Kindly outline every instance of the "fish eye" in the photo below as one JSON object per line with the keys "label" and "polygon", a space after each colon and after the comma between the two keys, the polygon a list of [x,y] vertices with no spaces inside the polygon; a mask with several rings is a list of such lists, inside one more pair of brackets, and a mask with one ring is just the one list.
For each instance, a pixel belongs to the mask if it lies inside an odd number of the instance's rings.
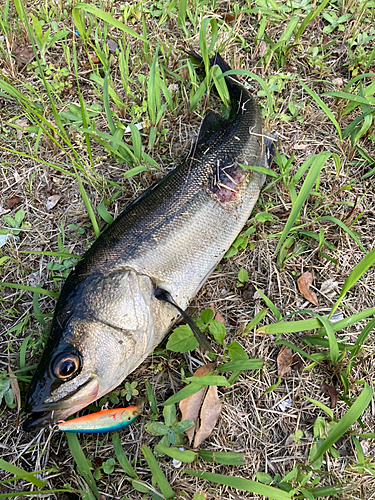
{"label": "fish eye", "polygon": [[57,357],[53,363],[53,372],[56,377],[63,380],[69,378],[73,375],[77,373],[81,365],[81,361],[78,355],[70,353],[63,353]]}

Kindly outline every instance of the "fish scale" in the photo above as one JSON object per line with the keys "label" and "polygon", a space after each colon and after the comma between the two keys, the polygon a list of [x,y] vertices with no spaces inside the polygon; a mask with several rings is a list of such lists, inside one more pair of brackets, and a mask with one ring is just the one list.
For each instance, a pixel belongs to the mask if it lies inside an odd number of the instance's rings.
{"label": "fish scale", "polygon": [[[197,143],[187,160],[150,188],[126,208],[92,245],[68,277],[58,300],[47,344],[31,383],[27,398],[26,410],[31,414],[23,426],[27,431],[67,417],[113,389],[151,353],[168,331],[179,315],[175,307],[156,298],[155,289],[165,290],[176,304],[184,310],[211,272],[215,268],[246,222],[256,202],[265,178],[264,174],[241,168],[239,164],[268,167],[273,153],[272,142],[263,128],[263,120],[259,106],[254,98],[236,79],[225,77],[231,99],[231,111],[227,121],[210,111],[202,124]],[[217,63],[224,72],[229,68],[217,53],[211,64]]]}

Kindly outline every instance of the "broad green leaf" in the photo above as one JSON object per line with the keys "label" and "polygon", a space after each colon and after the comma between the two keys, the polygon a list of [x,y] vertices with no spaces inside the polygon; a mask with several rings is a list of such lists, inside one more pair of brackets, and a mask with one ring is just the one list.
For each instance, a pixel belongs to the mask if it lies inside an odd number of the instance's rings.
{"label": "broad green leaf", "polygon": [[231,343],[228,347],[228,356],[232,361],[247,360],[249,359],[247,354],[243,348],[237,341]]}
{"label": "broad green leaf", "polygon": [[175,352],[183,353],[194,350],[199,344],[194,335],[192,331],[188,325],[181,325],[176,328],[173,331],[170,335],[165,349]]}
{"label": "broad green leaf", "polygon": [[194,461],[197,457],[197,453],[189,450],[182,451],[177,448],[173,447],[169,447],[161,444],[155,445],[155,451],[162,454],[165,454],[172,458],[180,461],[184,463],[190,463]]}

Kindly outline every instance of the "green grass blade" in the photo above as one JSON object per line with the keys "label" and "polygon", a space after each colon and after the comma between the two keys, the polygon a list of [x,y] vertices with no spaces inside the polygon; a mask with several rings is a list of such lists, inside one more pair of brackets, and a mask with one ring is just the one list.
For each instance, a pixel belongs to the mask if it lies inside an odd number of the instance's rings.
{"label": "green grass blade", "polygon": [[185,27],[185,23],[187,7],[187,0],[179,0],[178,5],[178,14],[177,21],[180,26]]}
{"label": "green grass blade", "polygon": [[211,473],[192,470],[186,470],[185,473],[192,476],[209,481],[219,484],[229,486],[233,488],[241,490],[260,495],[264,497],[276,500],[289,500],[292,498],[289,493],[276,488],[253,481],[234,476],[229,476]]}
{"label": "green grass blade", "polygon": [[[314,362],[319,362],[321,358],[322,354],[323,353],[316,353],[311,355],[309,354],[305,351],[297,346],[296,346],[290,342],[282,340],[276,340],[274,345],[284,345],[289,348],[298,353],[302,356],[307,358]],[[325,357],[327,355],[323,354],[324,358]]]}
{"label": "green grass blade", "polygon": [[263,308],[248,324],[245,328],[244,331],[243,336],[248,335],[268,313],[268,309],[267,308]]}
{"label": "green grass blade", "polygon": [[326,162],[332,154],[328,152],[322,152],[315,157],[313,161],[303,184],[295,202],[293,205],[292,209],[278,243],[275,253],[279,250],[282,244],[285,240],[290,230],[293,226],[301,210],[303,205],[308,197],[319,175],[321,170]]}
{"label": "green grass blade", "polygon": [[341,142],[342,138],[342,134],[341,129],[336,119],[333,114],[328,107],[315,92],[306,85],[300,80],[301,85],[319,106],[331,121],[335,127],[338,133]]}
{"label": "green grass blade", "polygon": [[280,321],[282,320],[282,316],[280,312],[270,299],[261,291],[254,285],[254,287],[261,297],[265,302],[268,307],[273,313],[279,322]]}
{"label": "green grass blade", "polygon": [[353,425],[362,414],[369,404],[373,396],[373,389],[365,382],[360,382],[363,383],[364,387],[360,395],[349,409],[332,430],[327,437],[318,447],[315,455],[311,459],[310,463],[314,463],[318,459],[335,444],[338,439]]}
{"label": "green grass blade", "polygon": [[218,372],[223,373],[238,370],[254,370],[263,368],[264,361],[261,359],[242,359],[244,360],[233,361],[223,364],[218,367]]}
{"label": "green grass blade", "polygon": [[333,412],[332,410],[322,403],[321,402],[309,397],[303,395],[303,397],[320,408],[321,409],[326,412],[329,417],[330,417],[332,421],[334,417]]}
{"label": "green grass blade", "polygon": [[297,43],[300,37],[301,37],[305,30],[308,24],[314,20],[322,11],[330,1],[331,0],[324,0],[314,11],[314,8],[310,11],[303,21],[298,29],[294,39],[294,43]]}
{"label": "green grass blade", "polygon": [[108,13],[103,11],[96,7],[90,4],[80,3],[73,8],[72,13],[73,20],[80,35],[83,39],[87,38],[86,33],[85,27],[81,20],[79,11],[84,11],[90,13],[106,22],[125,33],[133,37],[143,41],[146,41],[143,36],[140,35],[136,32],[119,21]]}
{"label": "green grass blade", "polygon": [[38,293],[44,295],[50,296],[56,298],[58,298],[59,294],[57,292],[53,292],[43,289],[39,287],[35,287],[26,285],[17,284],[2,282],[0,282],[0,287],[2,286],[17,289],[28,291],[35,293]]}
{"label": "green grass blade", "polygon": [[112,435],[112,442],[115,453],[118,460],[125,473],[129,476],[135,479],[137,478],[137,474],[127,458],[123,449],[118,432],[114,432]]}
{"label": "green grass blade", "polygon": [[169,398],[163,403],[162,402],[162,406],[166,406],[171,405],[177,403],[186,398],[200,391],[204,386],[200,384],[196,384],[192,383],[185,387]]}
{"label": "green grass blade", "polygon": [[350,289],[363,275],[375,262],[375,248],[367,254],[355,267],[345,281],[339,297],[332,307],[329,317],[331,317],[341,303],[343,299],[346,294]]}
{"label": "green grass blade", "polygon": [[273,115],[273,99],[268,87],[268,86],[264,80],[256,74],[247,70],[236,69],[230,70],[224,73],[218,77],[218,80],[226,76],[235,75],[245,75],[250,77],[259,83],[267,98],[268,112],[269,115]]}
{"label": "green grass blade", "polygon": [[203,375],[205,376],[197,377],[194,376],[190,377],[186,377],[183,382],[187,382],[196,383],[197,385],[204,386],[208,386],[214,385],[220,387],[222,386],[227,387],[229,384],[227,379],[223,376],[207,375]]}
{"label": "green grass blade", "polygon": [[86,458],[79,443],[77,435],[73,433],[66,433],[66,436],[68,443],[70,451],[76,463],[77,467],[77,471],[85,480],[97,499],[99,500],[99,495],[96,484],[91,472],[90,467]]}
{"label": "green grass blade", "polygon": [[214,452],[206,450],[198,450],[198,454],[203,460],[213,462],[224,465],[233,465],[238,466],[246,464],[245,457],[244,453],[232,452]]}
{"label": "green grass blade", "polygon": [[78,182],[79,188],[80,193],[86,209],[94,229],[95,235],[97,238],[100,234],[100,230],[93,210],[89,199],[85,190],[81,179],[77,171],[76,176]]}
{"label": "green grass blade", "polygon": [[[286,322],[280,322],[262,326],[257,331],[258,334],[271,334],[292,333],[296,333],[311,330],[319,329],[321,325],[318,319],[310,318],[310,319]],[[334,332],[336,332],[368,317],[375,314],[375,306],[374,308],[370,308],[336,322],[331,325]],[[318,334],[325,335],[325,328],[318,330]]]}
{"label": "green grass blade", "polygon": [[333,365],[337,364],[339,356],[339,349],[337,341],[331,325],[328,319],[324,316],[317,315],[317,317],[320,322],[325,329],[326,334],[327,334],[329,345],[329,352],[331,361]]}
{"label": "green grass blade", "polygon": [[156,88],[156,75],[158,58],[159,48],[159,44],[156,49],[150,71],[147,89],[147,103],[148,111],[151,123],[156,126],[156,94],[157,89]]}
{"label": "green grass blade", "polygon": [[367,253],[366,250],[358,238],[354,233],[354,232],[349,229],[342,221],[334,217],[330,216],[325,216],[318,218],[317,221],[321,221],[324,220],[333,222],[336,224],[346,232],[358,245],[362,250],[365,253]]}
{"label": "green grass blade", "polygon": [[145,445],[140,448],[146,460],[153,475],[154,479],[159,486],[161,492],[166,500],[173,498],[175,495],[164,474],[160,468],[158,463],[151,450]]}
{"label": "green grass blade", "polygon": [[252,166],[241,164],[238,165],[243,168],[248,170],[252,170],[257,172],[262,173],[274,178],[280,178],[280,175],[273,171],[269,169],[264,167]]}
{"label": "green grass blade", "polygon": [[[19,479],[23,479],[34,485],[38,487],[45,487],[45,482],[37,478],[32,474],[0,458],[0,468],[10,473],[15,475]],[[5,498],[7,497],[2,497]]]}
{"label": "green grass blade", "polygon": [[44,495],[59,492],[65,492],[70,491],[72,490],[60,489],[57,489],[53,490],[49,490],[31,491],[25,492],[27,491],[21,492],[10,492],[3,494],[2,492],[0,495],[0,499],[6,499],[13,498],[21,496],[33,496],[35,499],[36,495]]}

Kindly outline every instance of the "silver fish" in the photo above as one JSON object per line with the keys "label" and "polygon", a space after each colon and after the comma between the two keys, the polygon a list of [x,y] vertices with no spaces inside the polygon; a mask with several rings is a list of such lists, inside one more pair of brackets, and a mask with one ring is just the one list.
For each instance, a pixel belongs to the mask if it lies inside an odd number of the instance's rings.
{"label": "silver fish", "polygon": [[[115,388],[147,357],[162,340],[179,314],[171,301],[184,310],[236,238],[250,215],[265,179],[265,174],[242,168],[240,164],[268,167],[274,153],[272,141],[265,131],[260,108],[253,96],[233,77],[225,76],[231,100],[231,110],[228,120],[210,111],[203,122],[195,148],[186,160],[127,207],[93,244],[67,278],[56,306],[50,334],[42,357],[31,382],[26,401],[26,412],[31,414],[23,425],[27,431],[64,419]],[[223,71],[231,69],[217,53],[210,64],[218,64]]]}

